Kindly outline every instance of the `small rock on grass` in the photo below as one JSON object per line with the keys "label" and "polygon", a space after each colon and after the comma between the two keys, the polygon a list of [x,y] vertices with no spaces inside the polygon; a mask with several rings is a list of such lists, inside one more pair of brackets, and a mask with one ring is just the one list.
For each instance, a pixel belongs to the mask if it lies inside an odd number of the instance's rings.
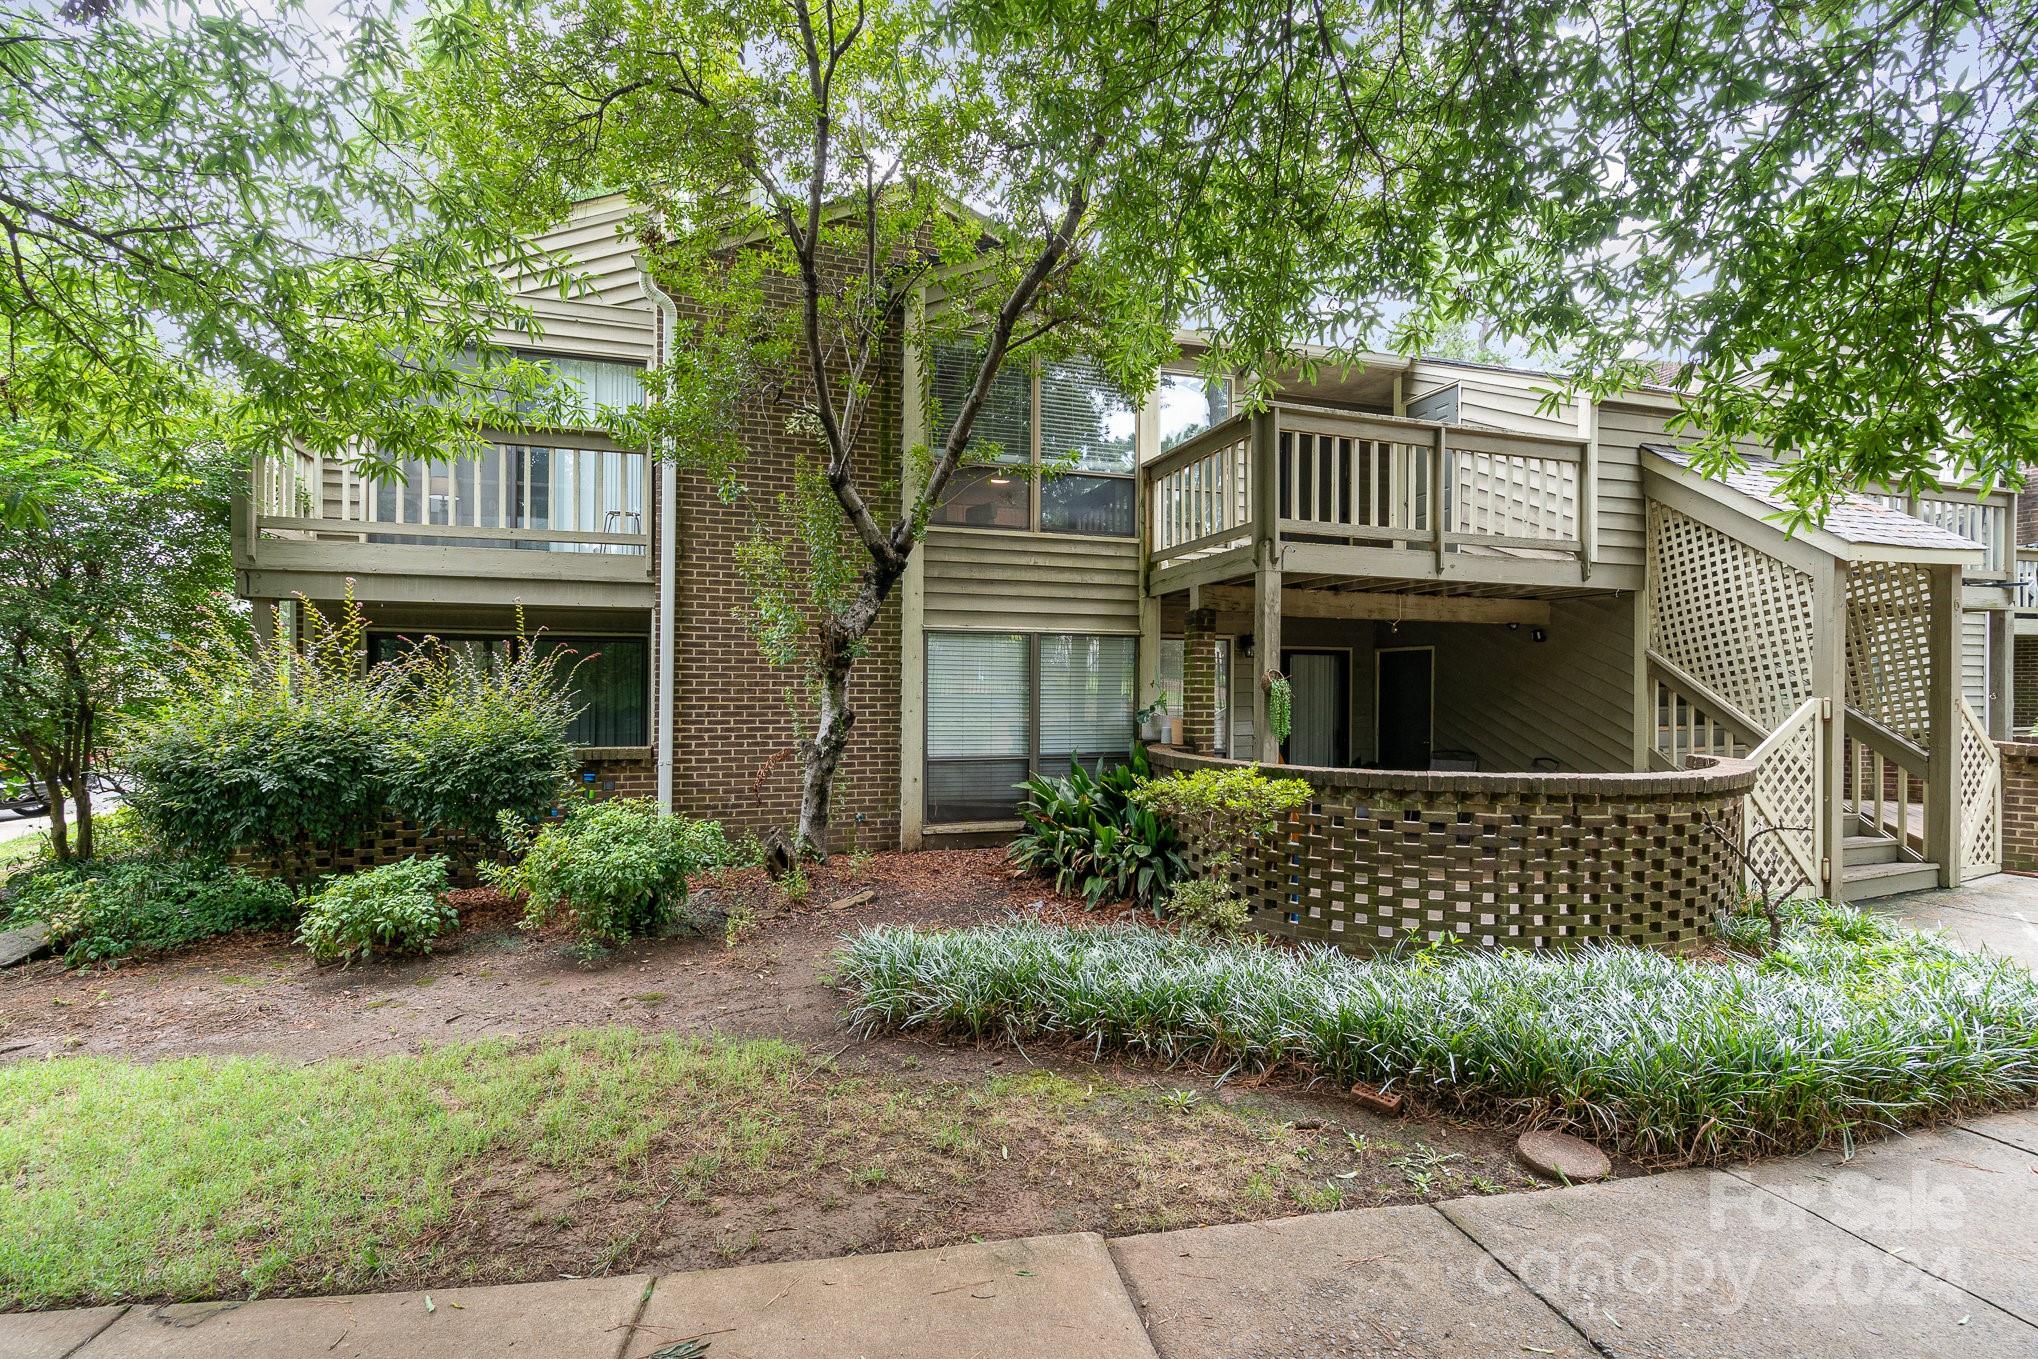
{"label": "small rock on grass", "polygon": [[1559,1182],[1580,1183],[1602,1180],[1611,1172],[1611,1164],[1606,1155],[1590,1143],[1571,1135],[1557,1132],[1533,1131],[1522,1135],[1517,1142],[1517,1155],[1526,1167],[1540,1177]]}

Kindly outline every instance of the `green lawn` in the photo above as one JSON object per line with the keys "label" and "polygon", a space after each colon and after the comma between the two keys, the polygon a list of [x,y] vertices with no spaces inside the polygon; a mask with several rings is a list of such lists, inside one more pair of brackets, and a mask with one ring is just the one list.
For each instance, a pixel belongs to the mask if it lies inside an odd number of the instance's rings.
{"label": "green lawn", "polygon": [[596,1172],[629,1176],[655,1139],[678,1130],[699,1155],[757,1161],[786,1139],[765,1092],[791,1083],[800,1048],[780,1042],[652,1041],[627,1032],[593,1030],[525,1049],[498,1042],[444,1048],[422,1055],[296,1065],[263,1058],[193,1058],[142,1064],[88,1057],[19,1064],[0,1073],[0,1303],[29,1306],[128,1296],[198,1297],[295,1285],[339,1290],[373,1283],[401,1260],[404,1274],[427,1266],[462,1194],[495,1156],[575,1176]]}
{"label": "green lawn", "polygon": [[294,1064],[267,1058],[186,1058],[147,1063],[83,1056],[0,1066],[0,1308],[429,1287],[626,1271],[651,1260],[668,1269],[901,1248],[1034,1231],[1132,1232],[1529,1186],[1501,1140],[1415,1120],[1353,1128],[1271,1093],[1213,1099],[1206,1081],[1076,1079],[1024,1065],[937,1078],[909,1050],[891,1072],[840,1072],[818,1053],[778,1040],[697,1039],[593,1029],[538,1040],[449,1046],[420,1054]]}

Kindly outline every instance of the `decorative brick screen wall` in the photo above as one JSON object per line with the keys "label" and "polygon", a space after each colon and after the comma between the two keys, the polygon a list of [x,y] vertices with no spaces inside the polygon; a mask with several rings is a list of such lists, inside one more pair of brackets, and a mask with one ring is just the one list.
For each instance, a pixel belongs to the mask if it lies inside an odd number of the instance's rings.
{"label": "decorative brick screen wall", "polygon": [[[1742,801],[1755,780],[1754,766],[1724,759],[1680,774],[1532,775],[1305,769],[1267,771],[1310,781],[1317,795],[1286,827],[1245,854],[1232,876],[1248,899],[1254,929],[1367,954],[1450,935],[1470,945],[1542,947],[1595,938],[1647,945],[1686,946],[1705,940],[1715,914],[1738,897],[1742,869],[1727,840],[1739,838]],[[1157,747],[1151,754],[1157,770],[1184,770],[1237,764]]]}
{"label": "decorative brick screen wall", "polygon": [[2038,744],[2018,742],[1997,742],[2003,782],[2001,866],[2008,871],[2038,872]]}

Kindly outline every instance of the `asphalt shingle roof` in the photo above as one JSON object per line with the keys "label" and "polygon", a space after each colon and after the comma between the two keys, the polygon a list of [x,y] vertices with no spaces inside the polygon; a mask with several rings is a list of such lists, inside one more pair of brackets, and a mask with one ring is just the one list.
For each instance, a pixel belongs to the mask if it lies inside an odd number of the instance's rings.
{"label": "asphalt shingle roof", "polygon": [[[1836,538],[1856,545],[1938,550],[1980,550],[1981,545],[1965,537],[1858,494],[1850,494],[1833,503],[1819,528]],[[1794,505],[1775,489],[1780,468],[1769,460],[1750,459],[1746,467],[1708,477],[1777,511],[1789,511]],[[1689,470],[1693,464],[1690,453],[1667,444],[1647,443],[1642,448]]]}

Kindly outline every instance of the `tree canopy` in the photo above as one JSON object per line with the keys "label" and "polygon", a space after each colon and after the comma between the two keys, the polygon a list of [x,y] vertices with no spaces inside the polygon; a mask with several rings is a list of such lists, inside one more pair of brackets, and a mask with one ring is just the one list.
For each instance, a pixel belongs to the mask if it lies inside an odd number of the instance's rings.
{"label": "tree canopy", "polygon": [[[337,21],[315,23],[295,0],[259,10],[222,0],[75,0],[63,6],[8,3],[0,10],[0,416],[21,448],[120,446],[171,461],[196,444],[275,450],[290,441],[327,452],[350,448],[371,473],[402,458],[462,452],[482,416],[514,425],[521,407],[542,417],[552,390],[544,374],[490,344],[491,325],[529,319],[494,267],[510,262],[537,279],[565,281],[557,263],[535,257],[496,225],[511,213],[478,197],[451,201],[417,152],[399,103],[387,98],[408,55],[402,34],[381,1],[339,7]],[[14,483],[16,511],[34,509],[36,486]]]}

